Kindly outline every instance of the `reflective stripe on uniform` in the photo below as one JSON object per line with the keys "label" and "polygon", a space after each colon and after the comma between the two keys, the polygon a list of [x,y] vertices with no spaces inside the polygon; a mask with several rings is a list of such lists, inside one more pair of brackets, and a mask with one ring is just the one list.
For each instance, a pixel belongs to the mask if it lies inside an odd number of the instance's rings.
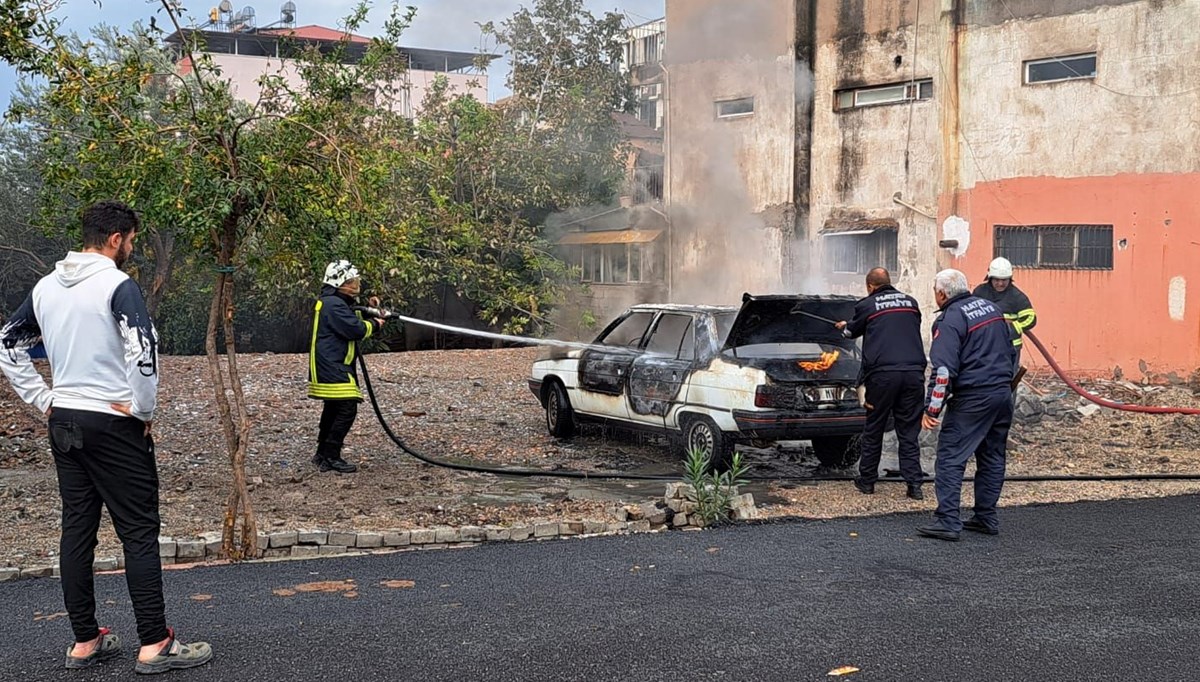
{"label": "reflective stripe on uniform", "polygon": [[318,299],[315,306],[314,318],[312,336],[310,348],[310,385],[317,382],[317,363],[316,358],[317,352],[316,348],[320,313],[322,308],[322,301]]}

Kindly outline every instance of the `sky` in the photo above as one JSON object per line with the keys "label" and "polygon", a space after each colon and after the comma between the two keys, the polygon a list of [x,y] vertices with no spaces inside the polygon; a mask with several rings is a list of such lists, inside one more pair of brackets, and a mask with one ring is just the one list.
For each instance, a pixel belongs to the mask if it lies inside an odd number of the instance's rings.
{"label": "sky", "polygon": [[[481,38],[477,23],[494,21],[498,23],[532,0],[401,0],[400,4],[417,6],[417,14],[413,24],[401,41],[404,46],[458,50],[473,52],[480,50]],[[67,30],[85,33],[94,25],[104,23],[120,27],[129,26],[139,20],[146,22],[160,6],[159,0],[63,0],[59,15],[64,18]],[[300,26],[311,24],[336,27],[358,0],[293,0],[297,8],[296,24]],[[666,0],[585,0],[588,9],[597,15],[607,10],[625,13],[632,25],[662,17]],[[276,21],[285,0],[233,0],[235,12],[247,6],[253,6],[260,26]],[[488,72],[490,97],[493,101],[508,94],[504,84],[508,71],[507,61],[494,63]],[[16,83],[16,73],[5,64],[0,63],[0,104],[6,109]],[[388,15],[391,3],[387,0],[375,0],[369,25],[359,33],[373,35]],[[217,0],[182,0],[181,4],[200,22]]]}

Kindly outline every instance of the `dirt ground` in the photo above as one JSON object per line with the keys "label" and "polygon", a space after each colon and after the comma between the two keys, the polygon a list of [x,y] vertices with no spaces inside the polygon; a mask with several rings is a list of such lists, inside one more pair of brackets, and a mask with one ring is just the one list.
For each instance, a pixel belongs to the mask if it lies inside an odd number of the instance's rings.
{"label": "dirt ground", "polygon": [[[305,399],[304,355],[242,355],[241,363],[255,426],[247,463],[260,529],[380,530],[447,525],[485,525],[561,519],[606,519],[617,502],[639,502],[662,494],[663,484],[542,478],[520,479],[438,469],[403,455],[387,438],[364,403],[344,456],[361,467],[355,475],[318,474],[310,463],[321,403]],[[436,457],[495,466],[666,474],[677,470],[676,459],[660,440],[590,429],[569,443],[547,436],[540,407],[525,383],[536,349],[400,353],[370,356],[369,361],[386,418],[411,445]],[[1060,392],[1067,417],[1014,428],[1009,469],[1011,474],[1200,472],[1200,418],[1146,416],[1106,411],[1083,418],[1061,384],[1037,379],[1034,390],[1054,401]],[[229,478],[224,444],[211,402],[207,365],[203,358],[163,358],[159,409],[155,423],[164,535],[183,537],[218,530]],[[4,384],[0,388],[0,566],[52,562],[57,549],[59,501],[43,420]],[[876,496],[859,496],[848,482],[796,482],[748,485],[766,516],[837,517],[933,509],[932,493],[924,503],[906,500],[902,485],[881,485]],[[1010,483],[1005,490],[1003,505],[1200,493],[1200,483]],[[1094,386],[1122,400],[1200,406],[1200,398],[1187,386],[1151,391],[1108,382]],[[804,452],[749,452],[756,475],[810,475],[816,466]],[[107,522],[103,525],[98,557],[116,555],[118,544]]]}

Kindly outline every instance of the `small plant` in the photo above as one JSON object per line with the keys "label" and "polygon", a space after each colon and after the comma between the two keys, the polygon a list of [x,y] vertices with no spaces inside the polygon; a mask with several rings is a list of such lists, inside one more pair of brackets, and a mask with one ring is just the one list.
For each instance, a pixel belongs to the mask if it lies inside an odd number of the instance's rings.
{"label": "small plant", "polygon": [[684,481],[692,487],[688,497],[697,507],[695,512],[706,526],[722,523],[729,520],[733,500],[738,494],[737,487],[747,482],[744,478],[749,468],[744,462],[740,453],[734,453],[728,470],[720,472],[710,470],[710,458],[701,448],[691,448],[685,461]]}

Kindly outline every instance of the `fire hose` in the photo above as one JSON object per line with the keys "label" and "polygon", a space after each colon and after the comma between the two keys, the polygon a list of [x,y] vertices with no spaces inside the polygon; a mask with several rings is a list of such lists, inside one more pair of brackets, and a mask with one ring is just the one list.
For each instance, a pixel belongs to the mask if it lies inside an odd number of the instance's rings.
{"label": "fire hose", "polygon": [[[539,477],[574,479],[598,479],[648,481],[678,481],[680,476],[600,471],[595,472],[566,470],[495,467],[446,461],[422,452],[412,447],[395,432],[382,412],[364,356],[360,352],[357,361],[363,373],[363,381],[376,418],[387,436],[403,452],[426,464],[451,470],[526,478]],[[1005,475],[1005,482],[1048,482],[1059,481],[1082,482],[1127,481],[1177,481],[1200,480],[1200,474],[1160,473],[1109,474],[1087,474]],[[392,319],[460,334],[529,345],[591,347],[591,344],[569,343],[552,340],[513,336],[460,328],[421,320],[377,309],[362,308],[362,312],[385,319]],[[1189,410],[1185,408],[1153,408],[1125,405],[1102,399],[1085,391],[1067,377],[1065,373],[1037,338],[1027,333],[1058,375],[1079,394],[1101,406],[1113,409],[1142,408],[1130,411],[1151,412],[1157,414],[1200,414],[1200,410]],[[780,481],[820,482],[825,481],[854,481],[857,477],[852,475],[808,476],[783,475],[779,476],[743,476],[744,480],[761,482]],[[882,477],[877,481],[904,483],[902,478]],[[933,482],[933,477],[925,477],[924,482]],[[973,481],[975,477],[967,476],[963,481]]]}

